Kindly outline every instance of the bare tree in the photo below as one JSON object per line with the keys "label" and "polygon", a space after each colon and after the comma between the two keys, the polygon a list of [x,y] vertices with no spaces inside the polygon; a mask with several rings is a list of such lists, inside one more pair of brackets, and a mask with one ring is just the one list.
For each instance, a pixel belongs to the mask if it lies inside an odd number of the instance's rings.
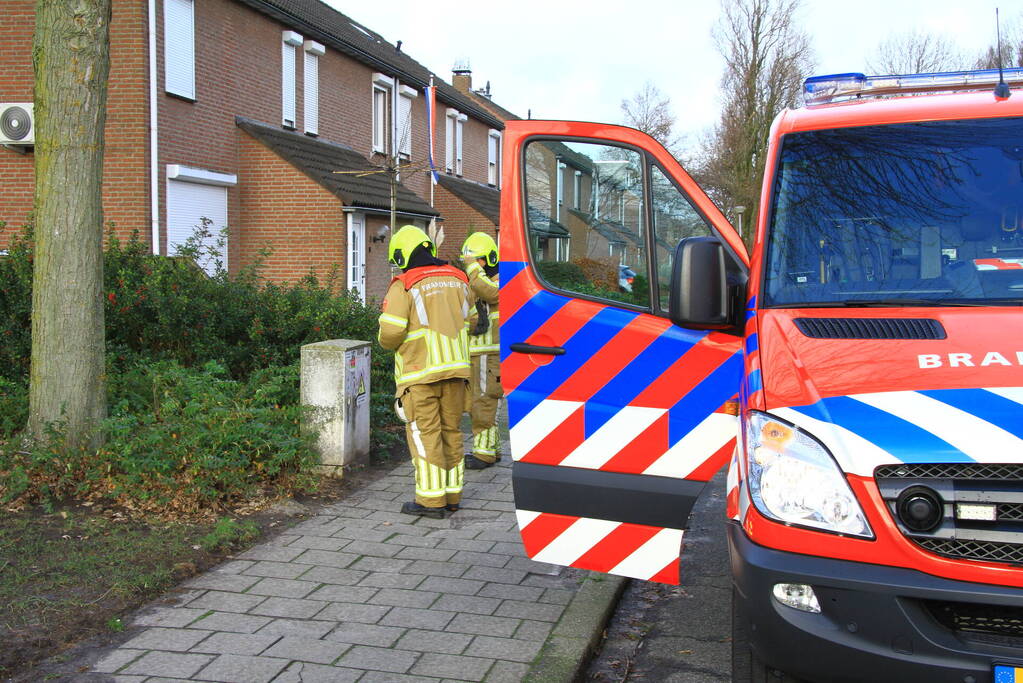
{"label": "bare tree", "polygon": [[97,428],[106,414],[102,254],[103,231],[101,189],[103,170],[111,0],[37,0],[34,44],[36,140],[35,155],[35,253],[33,283],[29,433],[37,439],[45,438],[50,424],[60,423],[71,446],[83,445],[88,438],[99,438]]}
{"label": "bare tree", "polygon": [[[1023,13],[1017,19],[1008,21],[1003,20],[1001,28],[1001,66],[1005,68],[1015,67],[1023,68]],[[999,65],[997,42],[993,42],[981,55],[975,63],[975,67],[981,69],[997,69]]]}
{"label": "bare tree", "polygon": [[965,69],[968,65],[967,58],[954,41],[946,37],[913,30],[909,32],[891,36],[879,44],[873,56],[867,62],[867,70],[873,74],[901,74],[924,73]]}
{"label": "bare tree", "polygon": [[722,0],[723,14],[715,31],[715,37],[726,63],[726,70],[722,81],[724,100],[721,117],[705,144],[697,168],[697,175],[712,197],[728,212],[738,206],[746,207],[746,215],[753,221],[757,212],[770,129],[773,119],[783,108],[796,105],[801,95],[802,82],[812,67],[813,57],[807,34],[798,28],[796,17],[800,5],[799,0]]}
{"label": "bare tree", "polygon": [[622,100],[620,106],[625,124],[648,134],[677,156],[680,141],[674,130],[676,119],[669,96],[663,93],[651,82],[647,81],[631,98]]}

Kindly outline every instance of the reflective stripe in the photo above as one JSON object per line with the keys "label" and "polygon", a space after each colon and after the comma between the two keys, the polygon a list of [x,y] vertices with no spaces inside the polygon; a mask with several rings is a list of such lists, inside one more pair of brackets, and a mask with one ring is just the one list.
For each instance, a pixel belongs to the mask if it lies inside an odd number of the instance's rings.
{"label": "reflective stripe", "polygon": [[421,438],[421,433],[415,420],[410,423],[410,427],[413,437],[413,442],[416,448],[418,456],[421,459],[425,462],[426,455],[425,448]]}
{"label": "reflective stripe", "polygon": [[426,336],[428,348],[428,354],[427,361],[430,366],[443,362],[440,351],[438,342],[437,335],[427,332]]}
{"label": "reflective stripe", "polygon": [[423,327],[429,327],[429,321],[422,295],[418,289],[413,289],[409,291],[415,305],[417,314],[419,318],[419,324]]}
{"label": "reflective stripe", "polygon": [[487,390],[487,354],[482,354],[479,360],[479,382],[481,394],[485,394]]}
{"label": "reflective stripe", "polygon": [[497,435],[496,425],[476,433],[473,440],[473,450],[475,454],[490,455],[496,455]]}
{"label": "reflective stripe", "polygon": [[382,313],[379,317],[379,322],[386,322],[401,327],[406,327],[408,323],[407,319],[385,313]]}
{"label": "reflective stripe", "polygon": [[464,475],[464,461],[453,468],[446,471],[447,479],[446,493],[451,494],[461,493],[463,489]]}
{"label": "reflective stripe", "polygon": [[446,472],[439,467],[428,463],[425,459],[417,458],[415,463],[416,471],[416,485],[415,489],[416,495],[429,498],[433,498],[440,497],[445,495],[445,490]]}
{"label": "reflective stripe", "polygon": [[400,384],[406,383],[426,376],[430,374],[449,370],[469,368],[470,364],[468,360],[464,361],[459,361],[447,364],[439,365],[424,369],[420,371],[401,375],[396,377],[396,382]]}
{"label": "reflective stripe", "polygon": [[440,355],[441,362],[448,363],[453,362],[456,357],[455,357],[450,338],[443,335],[436,335],[437,345]]}

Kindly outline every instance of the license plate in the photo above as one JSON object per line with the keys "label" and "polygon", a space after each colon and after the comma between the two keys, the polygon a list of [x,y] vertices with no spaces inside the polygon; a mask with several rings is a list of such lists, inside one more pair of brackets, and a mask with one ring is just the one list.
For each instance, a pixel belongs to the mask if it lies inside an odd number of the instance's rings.
{"label": "license plate", "polygon": [[1019,667],[1010,665],[1000,665],[996,664],[994,667],[994,683],[1023,683],[1023,667]]}

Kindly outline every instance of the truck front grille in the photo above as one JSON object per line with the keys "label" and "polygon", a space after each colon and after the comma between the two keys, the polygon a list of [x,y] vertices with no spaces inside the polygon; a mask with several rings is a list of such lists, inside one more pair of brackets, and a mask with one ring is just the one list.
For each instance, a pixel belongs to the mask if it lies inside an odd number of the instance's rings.
{"label": "truck front grille", "polygon": [[878,466],[875,470],[875,477],[887,479],[949,479],[972,480],[1015,480],[1023,483],[1023,464],[952,463],[908,463]]}
{"label": "truck front grille", "polygon": [[[949,558],[1019,565],[1023,566],[1023,464],[945,463],[885,465],[875,468],[875,481],[894,521],[904,536],[926,551]],[[898,502],[902,493],[922,488],[935,493],[942,502],[942,514],[934,528],[922,530],[910,528],[900,516]],[[992,519],[973,519],[960,517],[960,504],[990,509]]]}
{"label": "truck front grille", "polygon": [[922,604],[937,622],[950,630],[965,634],[980,634],[1023,638],[1023,608],[1010,606],[943,601],[925,600]]}
{"label": "truck front grille", "polygon": [[933,553],[952,558],[971,559],[981,561],[1017,564],[1023,564],[1023,544],[985,542],[923,538],[913,538],[914,542],[921,547]]}

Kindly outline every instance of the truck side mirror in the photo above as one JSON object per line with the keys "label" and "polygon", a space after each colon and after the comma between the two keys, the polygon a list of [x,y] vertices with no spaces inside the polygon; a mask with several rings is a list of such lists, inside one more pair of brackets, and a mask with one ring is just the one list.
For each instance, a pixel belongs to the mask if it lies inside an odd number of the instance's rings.
{"label": "truck side mirror", "polygon": [[676,246],[669,300],[669,316],[672,322],[680,326],[693,329],[724,329],[733,326],[731,311],[732,292],[728,282],[729,258],[722,244],[714,237],[686,237]]}

